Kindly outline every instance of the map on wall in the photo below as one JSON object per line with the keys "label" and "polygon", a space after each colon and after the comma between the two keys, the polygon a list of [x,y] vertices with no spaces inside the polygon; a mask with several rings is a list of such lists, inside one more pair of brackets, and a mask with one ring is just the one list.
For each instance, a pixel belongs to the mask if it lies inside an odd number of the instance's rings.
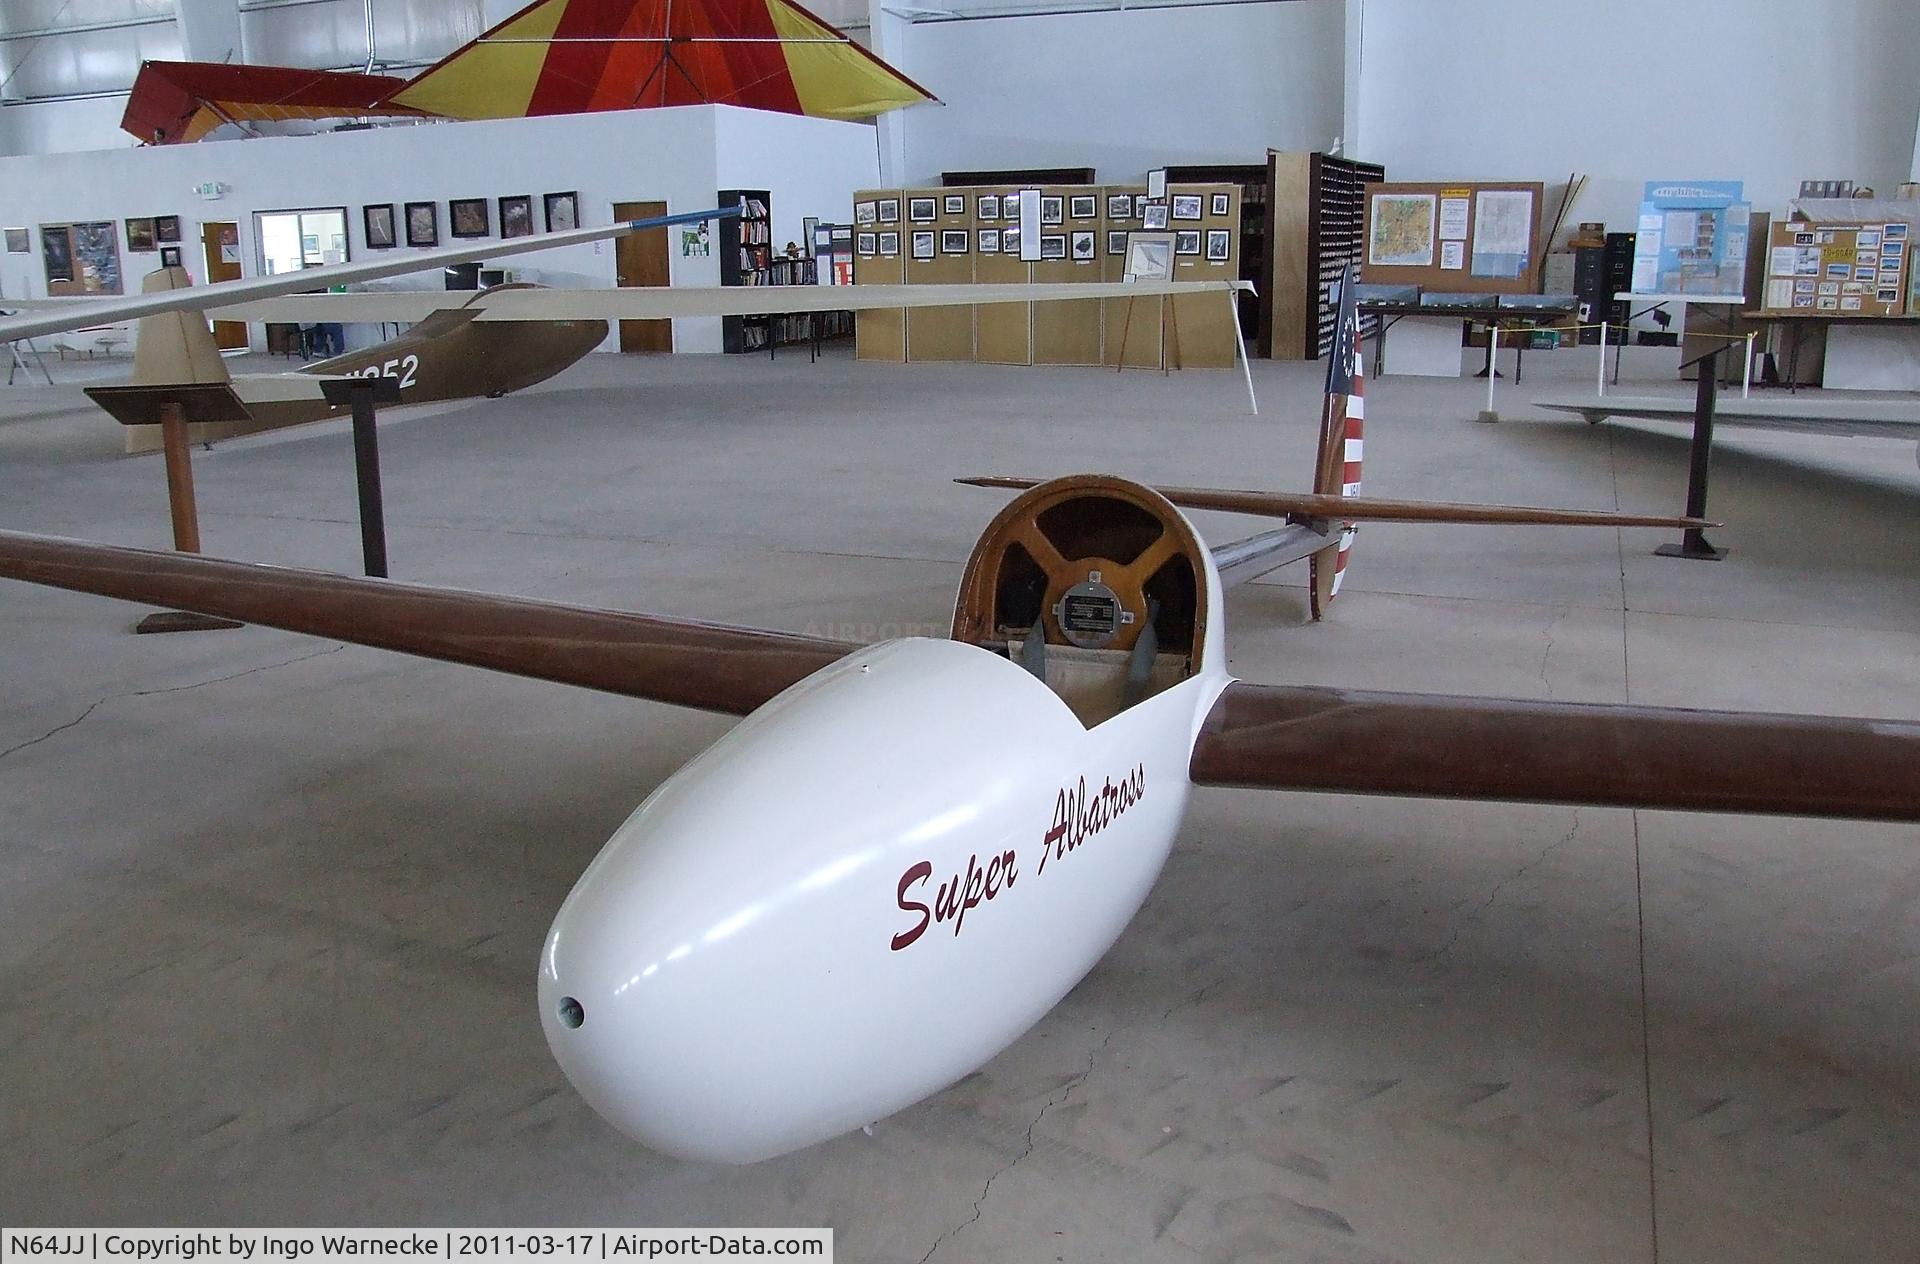
{"label": "map on wall", "polygon": [[1372,198],[1367,262],[1371,265],[1426,267],[1432,265],[1436,198],[1431,194],[1415,194],[1381,193]]}
{"label": "map on wall", "polygon": [[1533,194],[1529,191],[1483,190],[1476,193],[1471,274],[1478,277],[1519,278],[1527,272],[1531,262],[1533,223]]}

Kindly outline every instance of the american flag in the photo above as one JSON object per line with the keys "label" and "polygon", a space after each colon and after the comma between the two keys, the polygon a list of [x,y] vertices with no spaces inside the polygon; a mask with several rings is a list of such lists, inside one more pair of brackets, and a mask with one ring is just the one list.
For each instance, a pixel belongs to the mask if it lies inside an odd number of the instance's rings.
{"label": "american flag", "polygon": [[[1326,493],[1337,489],[1343,497],[1360,494],[1364,420],[1364,351],[1355,296],[1354,267],[1349,264],[1342,275],[1337,320],[1328,371],[1326,410],[1323,429],[1322,485],[1314,490]],[[1342,523],[1330,592],[1337,595],[1356,532],[1355,523]]]}

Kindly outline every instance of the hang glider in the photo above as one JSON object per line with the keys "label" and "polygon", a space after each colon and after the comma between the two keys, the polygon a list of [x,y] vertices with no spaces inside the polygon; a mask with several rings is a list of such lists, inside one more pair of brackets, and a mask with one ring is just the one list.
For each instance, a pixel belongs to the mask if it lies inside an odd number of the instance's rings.
{"label": "hang glider", "polygon": [[[667,1155],[743,1163],[795,1150],[878,1120],[965,1076],[1017,1039],[1094,966],[1147,898],[1198,785],[1920,821],[1920,721],[1783,715],[1248,684],[1228,674],[1222,555],[1284,535],[1337,580],[1366,507],[1359,499],[1358,337],[1337,340],[1313,486],[1354,507],[1211,550],[1168,497],[1120,477],[1080,475],[1031,485],[993,517],[965,563],[949,639],[909,637],[873,645],[0,531],[0,578],[160,605],[632,697],[748,717],[642,803],[586,870],[558,912],[539,959],[538,1013],[554,1056],[583,1097],[615,1127]],[[1484,520],[1537,521],[1541,511],[1487,510]]]}
{"label": "hang glider", "polygon": [[136,77],[120,126],[145,144],[170,144],[196,141],[225,124],[362,117],[423,117],[421,110],[387,100],[408,81],[389,76],[288,67],[197,62],[145,61]]}

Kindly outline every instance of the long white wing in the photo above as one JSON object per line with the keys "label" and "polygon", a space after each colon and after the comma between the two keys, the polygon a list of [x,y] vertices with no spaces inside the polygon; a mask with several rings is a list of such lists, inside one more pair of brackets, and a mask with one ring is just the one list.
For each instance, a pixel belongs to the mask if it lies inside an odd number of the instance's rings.
{"label": "long white wing", "polygon": [[224,319],[299,322],[417,322],[440,309],[478,307],[483,321],[525,321],[641,319],[1088,300],[1212,293],[1251,288],[1251,282],[1215,280],[1176,282],[1083,282],[1048,284],[936,284],[744,287],[642,287],[595,289],[516,288],[484,293],[428,291],[299,295],[211,309]]}
{"label": "long white wing", "polygon": [[273,298],[350,282],[372,280],[459,263],[489,260],[557,247],[598,241],[649,228],[721,218],[738,213],[730,208],[694,212],[441,249],[386,256],[370,261],[330,265],[266,277],[250,278],[139,295],[111,297],[82,301],[53,310],[0,319],[0,342],[43,335],[173,311],[203,311],[230,306],[242,300]]}

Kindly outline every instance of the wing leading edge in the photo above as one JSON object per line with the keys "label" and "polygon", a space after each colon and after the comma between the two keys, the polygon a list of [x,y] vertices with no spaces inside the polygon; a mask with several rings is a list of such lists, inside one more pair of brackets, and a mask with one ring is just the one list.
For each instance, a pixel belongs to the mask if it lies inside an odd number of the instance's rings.
{"label": "wing leading edge", "polygon": [[1599,704],[1584,704],[1235,683],[1223,693],[1204,725],[1190,763],[1195,783],[1239,787],[1920,822],[1920,722]]}
{"label": "wing leading edge", "polygon": [[809,637],[510,597],[0,531],[0,577],[194,612],[606,692],[727,714],[745,715],[790,685],[847,655],[856,645]]}

